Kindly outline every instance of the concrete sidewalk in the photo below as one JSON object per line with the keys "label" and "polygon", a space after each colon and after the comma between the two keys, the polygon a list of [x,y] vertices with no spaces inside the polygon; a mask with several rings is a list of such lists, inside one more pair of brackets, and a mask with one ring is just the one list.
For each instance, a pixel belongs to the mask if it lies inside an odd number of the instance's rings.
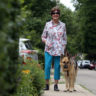
{"label": "concrete sidewalk", "polygon": [[45,91],[43,95],[41,96],[96,96],[96,95],[93,94],[87,90],[83,88],[79,85],[75,85],[75,87],[77,91],[71,92],[64,92],[65,84],[58,84],[59,88],[60,91],[56,92],[55,90],[54,92],[54,84],[51,84],[50,86],[50,90],[49,91]]}
{"label": "concrete sidewalk", "polygon": [[75,84],[75,89],[78,91],[70,92],[64,92],[65,86],[65,85],[64,81],[65,83],[63,75],[61,75],[61,79],[59,81],[58,87],[60,91],[56,92],[58,91],[54,91],[54,84],[53,73],[54,73],[52,69],[51,71],[51,77],[50,82],[51,80],[50,85],[50,90],[46,91],[43,91],[45,92],[41,95],[44,96],[96,96],[96,95],[95,95],[86,89],[77,84]]}

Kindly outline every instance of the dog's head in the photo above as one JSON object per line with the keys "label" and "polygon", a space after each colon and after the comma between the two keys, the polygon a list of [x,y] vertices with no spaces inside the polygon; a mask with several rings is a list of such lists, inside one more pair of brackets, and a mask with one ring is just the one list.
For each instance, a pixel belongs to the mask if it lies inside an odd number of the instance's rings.
{"label": "dog's head", "polygon": [[61,66],[65,72],[66,71],[69,70],[70,62],[69,58],[68,57],[64,57],[62,58],[61,59]]}

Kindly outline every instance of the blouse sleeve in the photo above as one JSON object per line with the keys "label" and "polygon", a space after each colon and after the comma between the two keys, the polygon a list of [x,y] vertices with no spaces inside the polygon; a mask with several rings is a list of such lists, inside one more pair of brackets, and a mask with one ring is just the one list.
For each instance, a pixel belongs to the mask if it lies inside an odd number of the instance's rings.
{"label": "blouse sleeve", "polygon": [[41,37],[41,38],[44,43],[45,43],[45,42],[47,38],[48,32],[47,28],[47,24],[46,23]]}
{"label": "blouse sleeve", "polygon": [[64,29],[63,40],[63,45],[64,47],[67,43],[67,39],[66,30],[66,26],[64,24],[64,28],[63,31]]}

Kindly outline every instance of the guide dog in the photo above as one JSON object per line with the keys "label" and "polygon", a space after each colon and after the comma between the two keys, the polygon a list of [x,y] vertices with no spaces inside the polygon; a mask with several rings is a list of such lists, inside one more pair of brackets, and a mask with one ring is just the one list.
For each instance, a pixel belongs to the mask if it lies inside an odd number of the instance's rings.
{"label": "guide dog", "polygon": [[65,92],[70,91],[70,92],[75,91],[76,91],[74,87],[75,82],[76,80],[77,72],[78,68],[76,63],[75,62],[75,61],[72,57],[68,56],[61,56],[60,64],[63,72],[64,72],[65,84],[66,82],[65,87],[65,91],[64,89]]}

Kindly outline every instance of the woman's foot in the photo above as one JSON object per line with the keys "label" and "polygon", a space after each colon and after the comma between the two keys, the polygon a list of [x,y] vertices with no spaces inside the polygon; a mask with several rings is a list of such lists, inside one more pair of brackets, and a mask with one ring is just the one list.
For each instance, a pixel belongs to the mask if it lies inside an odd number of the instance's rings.
{"label": "woman's foot", "polygon": [[59,91],[58,86],[56,83],[54,86],[54,91]]}
{"label": "woman's foot", "polygon": [[46,84],[45,88],[43,89],[45,90],[49,90],[49,84]]}

